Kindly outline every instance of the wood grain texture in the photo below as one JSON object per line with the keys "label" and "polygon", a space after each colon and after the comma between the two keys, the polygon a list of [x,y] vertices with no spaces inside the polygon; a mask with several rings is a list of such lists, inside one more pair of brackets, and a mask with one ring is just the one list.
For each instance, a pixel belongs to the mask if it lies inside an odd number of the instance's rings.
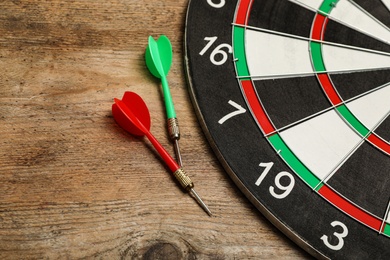
{"label": "wood grain texture", "polygon": [[[182,52],[184,24],[187,1],[81,0],[63,1],[5,0],[0,3],[0,259],[75,259],[79,258],[126,259],[298,259],[308,256],[279,232],[254,208],[234,185],[215,158],[201,131],[188,94],[183,67]],[[114,97],[120,98],[125,91],[133,91],[142,96],[151,110],[152,132],[173,155],[173,149],[168,140],[165,125],[165,114],[159,83],[146,69],[143,56],[149,34],[155,37],[165,33],[172,41],[174,52],[173,65],[168,78],[182,133],[180,144],[185,167],[195,184],[197,190],[215,215],[210,217],[176,184],[149,143],[131,136],[118,127],[110,113]]]}

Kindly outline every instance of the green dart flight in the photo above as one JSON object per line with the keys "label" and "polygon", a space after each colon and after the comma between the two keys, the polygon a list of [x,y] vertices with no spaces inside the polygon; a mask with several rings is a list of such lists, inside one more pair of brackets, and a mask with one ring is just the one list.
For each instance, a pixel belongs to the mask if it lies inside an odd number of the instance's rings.
{"label": "green dart flight", "polygon": [[182,161],[178,141],[180,138],[180,134],[178,122],[168,83],[167,76],[171,67],[172,61],[172,46],[168,38],[164,34],[156,41],[153,37],[149,36],[148,41],[148,45],[146,49],[145,56],[146,63],[147,67],[153,76],[157,78],[161,79],[164,99],[166,109],[167,117],[168,132],[171,140],[174,144],[175,151],[178,163],[182,166]]}

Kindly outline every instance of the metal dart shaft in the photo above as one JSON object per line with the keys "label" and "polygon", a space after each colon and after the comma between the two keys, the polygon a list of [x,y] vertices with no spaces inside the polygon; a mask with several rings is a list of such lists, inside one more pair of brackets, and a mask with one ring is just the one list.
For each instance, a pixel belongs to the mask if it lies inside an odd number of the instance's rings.
{"label": "metal dart shaft", "polygon": [[[203,201],[198,194],[194,189],[194,185],[190,179],[186,174],[182,168],[181,167],[180,169],[176,171],[174,175],[179,181],[182,185],[191,195],[204,210],[209,216],[213,216],[211,212],[207,206]],[[180,134],[179,126],[177,118],[168,118],[168,131],[170,138],[174,145],[174,148],[178,164],[182,167],[183,166],[182,161],[179,144]]]}
{"label": "metal dart shaft", "polygon": [[212,214],[208,207],[207,206],[202,200],[194,189],[194,184],[182,168],[179,168],[178,170],[173,173],[175,177],[186,191],[190,193],[192,196],[204,210],[209,216],[212,216]]}
{"label": "metal dart shaft", "polygon": [[168,132],[171,142],[173,142],[175,153],[177,161],[180,166],[183,166],[182,161],[179,144],[180,134],[179,126],[177,118],[168,118],[167,121]]}
{"label": "metal dart shaft", "polygon": [[176,139],[173,141],[175,153],[177,161],[180,166],[183,166],[180,150],[179,143],[177,139]]}

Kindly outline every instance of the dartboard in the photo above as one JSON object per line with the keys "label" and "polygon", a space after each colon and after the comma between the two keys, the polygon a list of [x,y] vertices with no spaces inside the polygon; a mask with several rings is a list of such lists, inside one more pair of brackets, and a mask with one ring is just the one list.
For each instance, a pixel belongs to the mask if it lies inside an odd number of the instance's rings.
{"label": "dartboard", "polygon": [[212,0],[194,0],[189,2],[185,38],[185,60],[191,96],[199,119],[209,141],[219,159],[236,184],[265,216],[283,232],[315,257],[366,259],[390,259],[390,94],[390,5],[388,0],[245,0],[238,1]]}

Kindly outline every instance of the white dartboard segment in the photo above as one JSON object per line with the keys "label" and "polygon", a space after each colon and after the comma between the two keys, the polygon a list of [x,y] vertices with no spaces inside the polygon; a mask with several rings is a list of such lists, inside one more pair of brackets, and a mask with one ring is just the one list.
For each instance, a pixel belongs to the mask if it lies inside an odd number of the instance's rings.
{"label": "white dartboard segment", "polygon": [[364,125],[371,131],[375,130],[376,127],[389,116],[390,110],[390,82],[388,85],[373,92],[363,96],[359,98],[348,103],[347,102],[347,106],[352,113]]}
{"label": "white dartboard segment", "polygon": [[[309,46],[310,44],[309,40],[302,39],[297,37],[296,38],[283,35],[248,29],[246,33],[245,43],[247,64],[250,72],[253,78],[285,78],[293,76],[306,76],[314,74]],[[322,50],[325,66],[328,72],[347,72],[376,69],[390,68],[390,54],[343,45],[337,45],[326,43],[322,43]]]}
{"label": "white dartboard segment", "polygon": [[281,132],[281,136],[288,146],[305,166],[309,168],[320,180],[323,180],[337,168],[352,151],[362,142],[362,138],[353,130],[349,127],[336,111],[332,110],[301,123]]}
{"label": "white dartboard segment", "polygon": [[382,0],[383,4],[389,9],[390,12],[390,0]]}
{"label": "white dartboard segment", "polygon": [[381,69],[390,68],[390,54],[386,53],[380,53],[368,50],[360,49],[354,49],[347,46],[338,46],[327,44],[323,44],[322,49],[323,57],[326,69],[331,72],[346,71],[357,71],[362,70]]}
{"label": "white dartboard segment", "polygon": [[390,225],[390,212],[387,212],[387,221],[386,219],[387,223],[389,223]]}
{"label": "white dartboard segment", "polygon": [[323,1],[324,0],[288,0],[295,3],[303,6],[308,7],[314,10],[318,10],[321,5]]}
{"label": "white dartboard segment", "polygon": [[330,13],[329,17],[339,22],[344,24],[349,27],[361,32],[372,37],[387,43],[390,43],[390,29],[367,12],[355,4],[348,0],[340,0],[332,10]]}
{"label": "white dartboard segment", "polygon": [[306,40],[258,31],[252,30],[247,30],[245,35],[246,39],[246,44],[245,48],[248,68],[252,77],[268,78],[283,77],[305,74],[314,74],[311,62],[311,57],[309,51],[309,42]]}

